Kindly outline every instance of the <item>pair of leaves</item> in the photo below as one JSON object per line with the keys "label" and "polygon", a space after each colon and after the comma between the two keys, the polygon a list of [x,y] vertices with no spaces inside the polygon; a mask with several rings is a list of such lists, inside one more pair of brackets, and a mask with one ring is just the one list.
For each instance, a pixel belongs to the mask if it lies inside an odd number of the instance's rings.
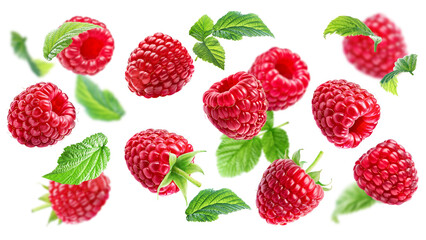
{"label": "pair of leaves", "polygon": [[373,199],[369,196],[355,183],[346,188],[336,201],[336,207],[332,215],[332,220],[337,223],[339,222],[338,216],[343,214],[347,214],[371,207],[371,206],[377,202],[377,201]]}
{"label": "pair of leaves", "polygon": [[58,166],[50,173],[43,176],[45,178],[63,184],[78,185],[82,182],[97,178],[105,169],[110,159],[110,150],[106,145],[108,141],[106,136],[101,133],[97,133],[83,140],[82,142],[68,146],[64,150],[58,160]]}
{"label": "pair of leaves", "polygon": [[72,42],[72,38],[84,32],[94,28],[101,28],[100,26],[89,23],[81,22],[65,22],[57,29],[52,31],[46,36],[43,48],[43,54],[46,60],[51,61],[59,53],[64,49],[69,46]]}
{"label": "pair of leaves", "polygon": [[177,186],[182,193],[185,199],[187,204],[187,182],[188,180],[199,188],[201,184],[190,176],[193,173],[198,172],[204,174],[203,170],[197,165],[191,162],[196,154],[205,151],[194,151],[183,154],[178,157],[174,153],[169,153],[169,163],[170,169],[158,187],[157,192],[157,196],[159,195],[160,189],[169,185],[173,181]]}
{"label": "pair of leaves", "polygon": [[199,42],[194,45],[193,50],[196,55],[203,60],[211,63],[224,70],[225,66],[225,52],[223,48],[215,37],[231,40],[240,40],[245,36],[249,37],[262,36],[268,36],[275,37],[272,33],[258,16],[252,13],[246,14],[242,14],[239,12],[231,11],[222,17],[214,24],[213,20],[205,14],[190,28],[189,34],[199,41]]}
{"label": "pair of leaves", "polygon": [[289,147],[289,142],[287,134],[284,130],[280,128],[282,126],[273,127],[273,120],[274,116],[272,111],[268,111],[267,114],[268,115],[266,123],[262,129],[263,133],[263,137],[256,136],[249,140],[238,140],[232,139],[224,135],[221,138],[221,142],[216,152],[218,170],[221,176],[226,177],[232,177],[237,176],[244,172],[250,172],[257,164],[263,151],[268,161],[272,162],[278,159],[286,157]]}
{"label": "pair of leaves", "polygon": [[329,34],[335,33],[343,37],[348,36],[352,36],[361,35],[370,37],[374,42],[374,51],[376,51],[378,45],[382,40],[382,38],[376,35],[361,21],[359,19],[348,16],[339,16],[330,22],[326,29],[325,29],[323,34],[325,38]]}
{"label": "pair of leaves", "polygon": [[400,73],[407,72],[409,72],[413,76],[413,72],[416,68],[417,59],[417,55],[416,54],[412,54],[398,59],[395,63],[395,65],[393,71],[384,76],[382,80],[380,82],[381,86],[387,91],[395,95],[399,95],[397,93],[397,86],[398,82],[397,77]]}
{"label": "pair of leaves", "polygon": [[53,63],[49,63],[41,60],[39,59],[33,59],[30,55],[27,49],[26,45],[26,41],[27,39],[16,32],[11,32],[11,44],[15,54],[20,58],[26,60],[30,67],[33,73],[37,75],[38,77],[42,77],[46,75],[50,70],[53,66]]}
{"label": "pair of leaves", "polygon": [[109,121],[114,120],[119,120],[123,116],[125,112],[121,105],[112,93],[108,90],[102,90],[94,83],[88,78],[79,74],[77,77],[76,91],[76,95],[77,101],[85,107],[88,114],[94,119]]}
{"label": "pair of leaves", "polygon": [[219,214],[226,214],[230,213],[244,209],[251,209],[245,202],[229,189],[224,188],[216,191],[212,189],[207,189],[200,191],[196,197],[191,201],[188,207],[185,212],[187,221],[198,222],[211,222],[217,220]]}

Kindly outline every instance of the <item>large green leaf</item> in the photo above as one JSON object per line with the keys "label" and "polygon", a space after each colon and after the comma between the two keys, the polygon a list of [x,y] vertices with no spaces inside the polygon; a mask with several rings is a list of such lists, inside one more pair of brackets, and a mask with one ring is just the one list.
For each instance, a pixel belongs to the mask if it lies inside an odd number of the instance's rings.
{"label": "large green leaf", "polygon": [[203,42],[199,42],[194,45],[193,50],[196,55],[203,60],[213,64],[218,67],[222,69],[226,68],[225,67],[225,52],[223,48],[217,39],[213,37],[207,37]]}
{"label": "large green leaf", "polygon": [[43,52],[44,56],[48,61],[52,60],[55,56],[72,43],[72,38],[79,35],[79,34],[94,28],[101,28],[100,26],[89,23],[81,22],[65,22],[57,29],[51,32],[46,36],[43,48]]}
{"label": "large green leaf", "polygon": [[260,158],[262,150],[262,143],[260,138],[256,136],[252,139],[248,140],[235,140],[223,135],[222,140],[218,148],[216,153],[217,159],[217,164],[218,170],[221,176],[226,177],[233,177],[239,175],[244,172],[248,172],[254,168],[258,162]]}
{"label": "large green leaf", "polygon": [[45,178],[64,184],[78,185],[82,182],[97,178],[105,169],[110,158],[110,150],[106,145],[108,141],[106,136],[100,132],[85,139],[79,143],[71,145],[65,148],[58,160],[58,166],[50,173],[43,176]]}
{"label": "large green leaf", "polygon": [[213,35],[221,38],[233,40],[241,40],[245,36],[251,37],[258,36],[268,36],[275,37],[272,33],[259,17],[255,14],[251,13],[247,14],[242,14],[236,11],[231,11],[217,21],[213,28]]}
{"label": "large green leaf", "polygon": [[226,214],[234,212],[239,210],[246,209],[250,209],[250,207],[234,193],[230,190],[225,188],[216,191],[211,189],[202,190],[198,194],[190,203],[188,207],[185,212],[187,221],[206,222],[211,222],[218,219],[218,214]]}
{"label": "large green leaf", "polygon": [[338,217],[339,215],[352,213],[360,210],[365,209],[373,205],[376,201],[369,196],[355,183],[346,188],[337,200],[335,209],[332,215],[332,220],[337,223],[339,222]]}
{"label": "large green leaf", "polygon": [[115,97],[110,91],[106,90],[102,91],[99,87],[88,78],[78,74],[77,79],[76,95],[77,101],[85,107],[88,114],[94,119],[109,121],[110,120],[119,120],[123,116],[125,112],[121,105]]}
{"label": "large green leaf", "polygon": [[374,51],[376,51],[377,46],[382,40],[382,38],[374,34],[368,26],[367,26],[361,21],[359,19],[348,16],[339,16],[330,22],[326,29],[325,29],[323,34],[325,38],[329,34],[335,33],[339,35],[344,37],[349,36],[361,35],[370,37],[374,42]]}
{"label": "large green leaf", "polygon": [[266,131],[262,137],[262,141],[263,151],[268,161],[272,163],[273,162],[278,159],[281,159],[285,158],[289,150],[289,140],[286,131],[280,128],[273,128],[271,129]]}

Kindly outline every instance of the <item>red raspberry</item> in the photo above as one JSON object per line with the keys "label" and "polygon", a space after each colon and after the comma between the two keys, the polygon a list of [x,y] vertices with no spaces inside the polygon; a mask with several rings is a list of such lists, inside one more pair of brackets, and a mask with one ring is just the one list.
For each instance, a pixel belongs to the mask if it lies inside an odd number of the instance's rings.
{"label": "red raspberry", "polygon": [[380,107],[372,94],[363,89],[357,84],[349,82],[345,80],[333,80],[322,84],[315,90],[312,101],[312,111],[316,122],[318,126],[329,141],[338,147],[345,148],[354,148],[358,146],[362,140],[370,136],[377,124],[380,117]]}
{"label": "red raspberry", "polygon": [[260,216],[266,220],[269,224],[284,225],[294,221],[307,214],[317,207],[319,203],[324,197],[324,191],[320,185],[298,165],[292,159],[277,159],[269,166],[264,173],[258,188],[257,194],[256,203]]}
{"label": "red raspberry", "polygon": [[418,178],[416,169],[411,155],[400,145],[395,140],[387,140],[370,149],[367,153],[363,154],[359,160],[355,163],[354,170],[354,177],[359,187],[375,200],[388,204],[399,205],[409,200],[417,189]]}
{"label": "red raspberry", "polygon": [[83,182],[79,185],[75,185],[61,184],[50,180],[49,189],[49,198],[53,210],[60,220],[66,223],[77,223],[89,220],[95,216],[100,210],[107,200],[109,196],[110,186],[110,181],[108,177],[102,174],[97,178]]}
{"label": "red raspberry", "polygon": [[224,134],[233,139],[250,139],[257,135],[265,123],[266,119],[266,112],[268,105],[265,94],[260,82],[253,75],[243,72],[238,72],[212,85],[203,95],[204,111],[207,115],[209,119],[216,128]]}
{"label": "red raspberry", "polygon": [[29,87],[14,98],[10,106],[7,118],[8,122],[8,128],[13,137],[17,139],[19,143],[23,144],[29,147],[44,147],[55,144],[66,136],[70,134],[75,125],[76,112],[74,106],[68,99],[67,95],[63,93],[55,84],[42,82]]}
{"label": "red raspberry", "polygon": [[181,90],[183,86],[187,84],[190,80],[194,71],[193,61],[187,50],[180,42],[165,34],[161,33],[157,33],[152,36],[146,37],[131,54],[128,60],[128,64],[125,74],[126,81],[128,82],[130,91],[134,92],[139,96],[143,96],[147,98],[156,98],[160,96],[164,96],[171,95]]}
{"label": "red raspberry", "polygon": [[65,22],[85,22],[103,27],[101,28],[95,28],[84,32],[72,38],[72,43],[57,55],[59,62],[67,69],[72,71],[77,74],[89,75],[93,75],[104,69],[106,65],[111,59],[114,49],[114,39],[109,31],[103,23],[91,18],[76,16]]}
{"label": "red raspberry", "polygon": [[[143,187],[148,188],[152,193],[157,193],[159,187],[165,177],[170,171],[174,172],[179,167],[179,175],[185,175],[185,171],[184,167],[188,166],[189,162],[184,166],[178,164],[181,155],[188,153],[195,153],[191,144],[183,137],[174,133],[171,133],[165,130],[160,130],[148,129],[136,134],[126,143],[125,150],[125,158],[128,168],[137,181],[141,183]],[[159,195],[169,195],[178,192],[180,187],[175,181],[172,181],[158,191]],[[169,158],[171,153],[178,157],[176,165],[172,166],[172,170],[170,170]],[[186,178],[192,182],[193,179],[187,174]],[[191,158],[191,164],[193,161],[192,156]]]}
{"label": "red raspberry", "polygon": [[304,94],[308,86],[310,80],[310,76],[307,70],[307,66],[300,58],[297,54],[292,52],[288,49],[283,49],[275,47],[257,57],[249,72],[261,81],[269,104],[269,111],[283,110],[297,102]]}
{"label": "red raspberry", "polygon": [[344,52],[348,60],[359,70],[371,76],[378,78],[382,78],[389,72],[393,71],[394,65],[398,58],[401,58],[407,55],[405,42],[399,28],[390,20],[385,16],[381,14],[376,14],[366,19],[364,23],[371,29],[373,33],[382,38],[382,42],[377,46],[377,50],[375,53],[373,41],[370,37],[364,36],[349,36],[344,38],[343,43]]}

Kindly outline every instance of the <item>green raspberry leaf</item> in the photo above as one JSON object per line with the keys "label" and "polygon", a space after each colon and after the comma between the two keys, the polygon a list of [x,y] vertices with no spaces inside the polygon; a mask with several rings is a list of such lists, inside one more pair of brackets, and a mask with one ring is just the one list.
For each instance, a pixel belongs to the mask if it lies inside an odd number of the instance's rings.
{"label": "green raspberry leaf", "polygon": [[231,11],[217,21],[213,28],[213,36],[233,40],[241,40],[245,36],[251,37],[260,36],[266,36],[275,37],[272,33],[259,17],[255,14],[251,13],[247,14],[242,14],[236,11]]}
{"label": "green raspberry leaf", "polygon": [[[38,69],[39,75],[41,77],[46,75],[51,69],[54,65],[53,63],[44,61],[40,59],[33,59],[32,61],[36,69]],[[32,68],[33,70],[33,67]]]}
{"label": "green raspberry leaf", "polygon": [[88,78],[79,74],[77,77],[76,91],[76,95],[77,101],[85,107],[88,114],[94,119],[108,121],[115,120],[119,120],[125,113],[125,112],[121,105],[115,97],[110,91],[106,90],[102,91],[99,87]]}
{"label": "green raspberry leaf", "polygon": [[26,48],[26,38],[21,36],[20,34],[16,32],[12,32],[11,35],[11,44],[16,55],[20,58],[26,60],[34,74],[35,74],[39,77],[41,77],[47,74],[53,66],[53,63],[49,63],[38,59],[32,59]]}
{"label": "green raspberry leaf", "polygon": [[205,61],[212,63],[216,66],[224,70],[225,64],[225,52],[223,48],[217,39],[213,37],[208,37],[202,42],[196,43],[193,48],[194,53],[200,58]]}
{"label": "green raspberry leaf", "polygon": [[218,219],[218,215],[222,214],[226,214],[230,213],[244,209],[251,209],[245,202],[229,189],[224,188],[216,191],[212,189],[207,189],[200,191],[194,199],[190,203],[188,207],[185,212],[187,221],[198,222],[210,222],[214,221]]}
{"label": "green raspberry leaf", "polygon": [[59,28],[51,32],[46,36],[43,48],[43,52],[45,59],[49,61],[52,60],[55,56],[72,43],[72,38],[79,35],[79,34],[94,28],[101,28],[100,26],[88,23],[80,22],[67,22],[62,24]]}
{"label": "green raspberry leaf", "polygon": [[399,59],[395,62],[395,66],[392,72],[386,74],[380,82],[381,86],[387,91],[395,95],[399,95],[397,93],[397,87],[398,83],[397,76],[401,73],[405,72],[409,72],[413,76],[413,72],[416,68],[417,59],[417,55],[415,54],[411,54]]}
{"label": "green raspberry leaf", "polygon": [[15,54],[20,58],[23,59],[27,59],[28,55],[29,55],[26,46],[26,38],[21,36],[19,33],[12,31],[11,34],[11,45],[13,49]]}
{"label": "green raspberry leaf", "polygon": [[43,176],[45,178],[63,184],[79,185],[82,182],[97,178],[105,169],[110,158],[110,150],[106,145],[108,141],[106,136],[100,132],[85,139],[79,143],[71,145],[65,148],[58,160],[58,166],[50,173]]}
{"label": "green raspberry leaf", "polygon": [[218,170],[221,176],[226,177],[232,177],[237,176],[244,172],[249,172],[255,167],[259,160],[261,155],[262,149],[262,142],[260,138],[256,136],[252,139],[248,140],[236,140],[223,135],[221,138],[222,140],[216,152],[217,160],[217,164]]}
{"label": "green raspberry leaf", "polygon": [[372,206],[376,201],[369,196],[355,183],[346,188],[336,201],[336,207],[332,215],[332,220],[337,223],[339,223],[338,217],[339,215],[352,213]]}
{"label": "green raspberry leaf", "polygon": [[289,148],[289,141],[287,133],[283,129],[277,128],[272,128],[264,133],[262,140],[263,151],[268,161],[272,163],[273,162],[278,159],[282,159],[286,157],[286,153],[288,152]]}
{"label": "green raspberry leaf", "polygon": [[274,124],[274,112],[272,111],[267,111],[267,119],[263,127],[262,127],[261,131],[268,130],[272,129]]}
{"label": "green raspberry leaf", "polygon": [[376,51],[378,45],[382,40],[382,38],[376,35],[361,21],[359,19],[348,16],[339,16],[330,22],[326,29],[325,29],[323,34],[325,39],[327,34],[333,34],[335,33],[343,37],[348,36],[352,36],[361,35],[370,37],[374,42],[374,51]]}
{"label": "green raspberry leaf", "polygon": [[209,17],[207,15],[203,15],[191,28],[189,32],[189,35],[193,36],[196,39],[202,42],[212,33],[213,29],[213,20]]}

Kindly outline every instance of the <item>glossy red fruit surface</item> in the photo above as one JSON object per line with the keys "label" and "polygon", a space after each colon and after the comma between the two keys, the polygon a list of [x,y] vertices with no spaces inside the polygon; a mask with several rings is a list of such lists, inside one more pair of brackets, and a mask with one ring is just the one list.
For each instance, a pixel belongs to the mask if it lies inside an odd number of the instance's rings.
{"label": "glossy red fruit surface", "polygon": [[83,182],[79,185],[75,185],[61,184],[50,180],[49,189],[49,199],[52,205],[53,210],[59,219],[66,223],[78,223],[89,220],[95,216],[96,216],[109,197],[110,185],[110,181],[108,177],[102,174],[97,178]]}
{"label": "glossy red fruit surface", "polygon": [[139,96],[143,96],[147,98],[158,98],[156,97],[171,95],[181,90],[190,80],[194,71],[193,61],[186,48],[177,40],[163,33],[157,33],[152,36],[146,37],[130,55],[126,69],[125,76],[129,89]]}
{"label": "glossy red fruit surface", "polygon": [[416,169],[410,153],[406,152],[406,150],[394,140],[387,140],[370,149],[367,153],[363,154],[359,160],[355,163],[354,170],[354,177],[359,187],[375,200],[388,204],[395,205],[399,205],[409,200],[417,189],[418,178]]}
{"label": "glossy red fruit surface", "polygon": [[219,131],[231,138],[236,139],[250,139],[257,135],[265,123],[266,119],[266,113],[268,105],[264,91],[260,82],[252,75],[245,72],[238,72],[212,85],[203,95],[204,111],[211,122]]}
{"label": "glossy red fruit surface", "polygon": [[23,144],[29,147],[44,147],[55,144],[66,136],[70,134],[75,125],[76,113],[73,104],[68,100],[68,96],[64,93],[54,84],[42,82],[29,87],[14,98],[10,106],[7,118],[8,124],[8,128],[13,137],[17,139],[19,143]]}
{"label": "glossy red fruit surface", "polygon": [[345,55],[349,61],[359,70],[373,77],[382,78],[388,73],[393,71],[394,65],[398,58],[401,58],[407,55],[406,46],[400,29],[392,21],[382,14],[376,14],[366,19],[364,23],[371,29],[373,33],[382,38],[382,42],[378,44],[376,52],[374,50],[374,44],[372,39],[367,36],[349,36],[344,38],[343,43],[343,47]]}
{"label": "glossy red fruit surface", "polygon": [[294,53],[288,49],[274,47],[266,52],[258,56],[249,71],[249,73],[253,74],[257,79],[261,81],[269,104],[268,110],[271,111],[283,110],[296,103],[304,94],[308,86],[310,80],[310,76],[307,70],[307,66],[304,61],[302,61],[298,54]]}
{"label": "glossy red fruit surface", "polygon": [[314,118],[323,135],[327,137],[328,141],[341,148],[355,148],[366,138],[370,136],[377,124],[380,117],[380,107],[373,95],[361,87],[357,84],[343,80],[333,80],[322,84],[315,90],[312,101],[312,110]]}
{"label": "glossy red fruit surface", "polygon": [[[125,147],[125,159],[128,168],[137,181],[141,183],[143,187],[148,188],[151,192],[156,193],[160,184],[170,169],[169,160],[169,153],[173,153],[178,157],[185,153],[192,152],[193,148],[183,136],[163,130],[148,129],[134,135],[133,137],[129,139]],[[159,192],[160,195],[167,195],[175,193],[179,191],[179,189],[173,181],[168,185],[161,188]]]}
{"label": "glossy red fruit surface", "polygon": [[295,164],[293,160],[289,159],[278,159],[269,166],[264,173],[258,188],[256,202],[260,216],[266,220],[269,224],[284,225],[294,221],[307,214],[317,207],[319,203],[324,197],[324,192],[321,186],[317,184],[302,168]]}
{"label": "glossy red fruit surface", "polygon": [[112,57],[114,49],[114,40],[110,32],[106,27],[105,24],[94,19],[87,17],[76,16],[65,22],[82,22],[89,23],[100,26],[102,28],[95,28],[84,32],[72,38],[72,43],[57,55],[59,62],[67,69],[72,71],[77,74],[88,75],[93,75],[104,69],[107,63],[109,63]]}

